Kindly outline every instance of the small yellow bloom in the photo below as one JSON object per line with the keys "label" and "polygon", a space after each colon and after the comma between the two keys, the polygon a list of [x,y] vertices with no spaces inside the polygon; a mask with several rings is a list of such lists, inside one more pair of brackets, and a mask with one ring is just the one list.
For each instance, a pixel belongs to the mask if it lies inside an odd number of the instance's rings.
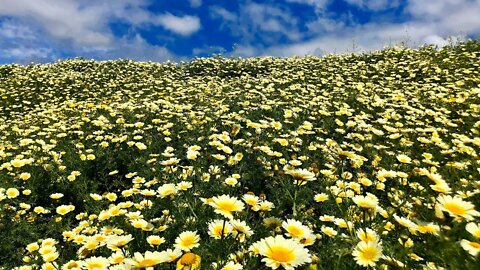
{"label": "small yellow bloom", "polygon": [[189,252],[190,253],[185,253],[177,262],[176,269],[179,270],[192,270],[197,269],[200,267],[201,259],[199,255]]}
{"label": "small yellow bloom", "polygon": [[18,189],[14,188],[8,188],[6,191],[7,198],[12,199],[18,197],[20,193]]}
{"label": "small yellow bloom", "polygon": [[64,215],[65,215],[70,212],[74,210],[75,208],[75,206],[71,205],[60,205],[62,206],[58,206],[56,209],[57,214]]}

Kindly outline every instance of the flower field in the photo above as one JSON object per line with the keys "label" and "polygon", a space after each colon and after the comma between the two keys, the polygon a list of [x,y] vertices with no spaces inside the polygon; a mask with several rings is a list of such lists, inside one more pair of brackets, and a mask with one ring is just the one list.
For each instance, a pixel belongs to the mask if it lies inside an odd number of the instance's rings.
{"label": "flower field", "polygon": [[322,57],[227,59],[218,57],[197,59],[184,63],[152,63],[121,60],[103,62],[75,59],[40,65],[0,65],[0,269],[223,269],[478,269],[480,243],[480,41],[468,41],[439,49],[428,47],[413,49],[395,47],[365,54],[330,55]]}

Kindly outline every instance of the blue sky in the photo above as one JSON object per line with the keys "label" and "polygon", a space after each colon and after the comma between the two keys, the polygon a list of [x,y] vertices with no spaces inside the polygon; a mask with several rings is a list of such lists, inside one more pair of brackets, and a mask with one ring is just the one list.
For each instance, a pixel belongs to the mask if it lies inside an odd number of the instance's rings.
{"label": "blue sky", "polygon": [[480,0],[270,0],[159,0],[0,0],[0,64],[11,63],[49,62],[59,59],[78,57],[101,60],[124,58],[146,61],[179,61],[221,53],[230,57],[283,56],[370,51],[401,42],[413,47],[424,44],[446,45],[450,36],[455,39],[476,38],[480,33]]}

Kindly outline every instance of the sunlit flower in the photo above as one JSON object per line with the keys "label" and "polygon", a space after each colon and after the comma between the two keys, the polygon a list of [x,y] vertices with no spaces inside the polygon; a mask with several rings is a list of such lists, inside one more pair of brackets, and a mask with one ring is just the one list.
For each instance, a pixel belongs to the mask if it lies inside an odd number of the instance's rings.
{"label": "sunlit flower", "polygon": [[475,237],[475,238],[480,239],[480,225],[472,222],[471,222],[466,225],[466,230]]}
{"label": "sunlit flower", "polygon": [[74,210],[75,208],[75,206],[71,205],[60,205],[62,206],[58,206],[56,209],[57,214],[61,215],[65,215],[70,212]]}
{"label": "sunlit flower", "polygon": [[109,260],[107,258],[101,257],[90,257],[83,262],[83,267],[84,269],[93,270],[101,270],[108,269],[108,267],[110,264]]}
{"label": "sunlit flower", "polygon": [[155,265],[157,265],[167,261],[167,258],[163,253],[157,252],[146,251],[144,255],[138,252],[134,254],[133,258],[125,260],[127,261],[133,266],[139,268],[144,268],[149,270],[153,270]]}
{"label": "sunlit flower", "polygon": [[228,195],[222,195],[217,197],[213,197],[211,200],[208,204],[213,207],[215,208],[215,213],[221,214],[222,215],[226,217],[232,219],[233,217],[232,213],[242,211],[244,208],[244,203],[240,201],[236,198],[235,197],[231,197]]}
{"label": "sunlit flower", "polygon": [[29,179],[30,179],[31,175],[32,174],[24,172],[20,174],[19,177],[21,180],[25,181]]}
{"label": "sunlit flower", "polygon": [[176,267],[177,270],[192,270],[197,269],[200,267],[201,259],[199,255],[189,252],[183,255],[177,262]]}
{"label": "sunlit flower", "polygon": [[325,201],[328,200],[328,195],[324,193],[319,193],[321,194],[316,194],[314,197],[315,202],[316,202],[320,203]]}
{"label": "sunlit flower", "polygon": [[108,258],[110,263],[113,264],[118,264],[124,262],[125,258],[125,256],[120,250],[116,252],[111,254],[112,255]]}
{"label": "sunlit flower", "polygon": [[212,237],[216,239],[220,239],[228,235],[232,230],[232,226],[229,221],[221,220],[214,220],[208,224],[208,234]]}
{"label": "sunlit flower", "polygon": [[31,253],[39,249],[41,247],[37,244],[39,243],[33,242],[35,243],[31,243],[26,246],[26,250]]}
{"label": "sunlit flower", "polygon": [[182,255],[182,253],[181,249],[175,248],[177,249],[168,249],[164,251],[161,252],[162,256],[163,256],[166,258],[166,262],[170,263],[174,261]]}
{"label": "sunlit flower", "polygon": [[251,206],[255,206],[259,201],[260,200],[259,197],[253,194],[244,194],[242,198],[245,202],[246,203]]}
{"label": "sunlit flower", "polygon": [[477,256],[478,253],[479,255],[480,249],[480,243],[478,242],[469,241],[465,239],[460,240],[460,244],[462,248],[473,256]]}
{"label": "sunlit flower", "polygon": [[147,239],[146,239],[149,244],[153,246],[157,246],[165,242],[165,240],[164,238],[157,235],[150,235],[152,236],[148,236]]}
{"label": "sunlit flower", "polygon": [[134,239],[131,234],[127,235],[123,235],[121,236],[113,235],[108,237],[107,240],[107,247],[112,250],[117,250],[121,247],[126,245]]}
{"label": "sunlit flower", "polygon": [[382,247],[380,243],[375,241],[371,241],[367,242],[362,241],[357,244],[357,245],[352,254],[354,256],[354,260],[360,265],[366,267],[373,266],[371,267],[375,266],[376,262],[381,258],[382,254]]}
{"label": "sunlit flower", "polygon": [[397,159],[399,162],[408,164],[411,163],[411,158],[406,155],[402,154],[398,155],[397,154]]}
{"label": "sunlit flower", "polygon": [[305,237],[310,234],[311,234],[311,230],[300,222],[296,220],[290,219],[287,220],[282,223],[282,227],[287,231],[287,235],[293,238],[297,238],[301,239]]}
{"label": "sunlit flower", "polygon": [[230,222],[232,226],[232,230],[231,232],[235,238],[236,239],[241,242],[243,242],[244,241],[246,237],[250,237],[254,234],[253,230],[248,226],[246,222],[241,220],[232,219]]}
{"label": "sunlit flower", "polygon": [[55,193],[53,194],[52,195],[51,193],[50,198],[55,199],[59,199],[63,197],[64,195],[61,193]]}
{"label": "sunlit flower", "polygon": [[8,188],[6,191],[7,198],[12,199],[18,197],[20,193],[18,189],[14,188]]}
{"label": "sunlit flower", "polygon": [[480,216],[480,213],[474,209],[475,206],[471,203],[463,200],[461,197],[457,196],[453,197],[448,195],[440,195],[437,199],[440,206],[442,210],[450,214],[455,217],[463,218],[467,220],[472,220],[476,216]]}
{"label": "sunlit flower", "polygon": [[369,228],[364,229],[366,230],[360,229],[358,229],[356,233],[357,237],[362,241],[365,242],[376,241],[378,240],[378,236],[376,233],[376,232]]}
{"label": "sunlit flower", "polygon": [[177,188],[175,184],[165,184],[160,187],[159,187],[157,191],[158,195],[162,198],[175,195],[177,192]]}
{"label": "sunlit flower", "polygon": [[256,248],[259,254],[265,257],[261,260],[266,264],[266,266],[271,268],[276,269],[281,266],[287,270],[291,270],[297,267],[311,262],[311,258],[309,252],[301,245],[293,239],[285,239],[282,235],[278,235],[274,237],[268,237],[263,239],[256,243]]}
{"label": "sunlit flower", "polygon": [[417,227],[416,227],[419,232],[423,233],[427,233],[435,235],[439,235],[438,234],[440,231],[440,227],[437,225],[433,223],[429,223],[425,224],[418,224]]}
{"label": "sunlit flower", "polygon": [[185,251],[189,251],[194,248],[200,246],[199,242],[200,240],[200,236],[196,233],[198,232],[190,231],[185,231],[180,234],[175,240],[175,244],[174,246],[179,249]]}
{"label": "sunlit flower", "polygon": [[242,270],[243,268],[244,267],[240,264],[230,261],[229,263],[228,263],[219,270]]}
{"label": "sunlit flower", "polygon": [[297,184],[301,185],[305,185],[307,182],[316,180],[315,174],[305,169],[296,169],[292,170],[287,170],[285,173],[292,176],[294,179],[295,180],[294,183]]}
{"label": "sunlit flower", "polygon": [[374,195],[368,192],[366,196],[358,195],[357,195],[352,198],[353,202],[359,206],[359,207],[369,209],[376,209],[378,205],[378,198]]}
{"label": "sunlit flower", "polygon": [[339,233],[336,230],[331,227],[327,226],[322,226],[321,231],[325,234],[330,237],[336,236]]}

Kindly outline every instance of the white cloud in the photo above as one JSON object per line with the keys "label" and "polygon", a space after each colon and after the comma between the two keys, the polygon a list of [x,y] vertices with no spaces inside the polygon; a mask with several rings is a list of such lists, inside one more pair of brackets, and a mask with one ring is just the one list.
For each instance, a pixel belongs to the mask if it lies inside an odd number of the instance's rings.
{"label": "white cloud", "polygon": [[346,0],[346,2],[352,5],[356,6],[360,8],[365,9],[376,11],[397,7],[399,6],[399,1],[397,0]]}
{"label": "white cloud", "polygon": [[162,62],[168,60],[174,60],[179,57],[172,53],[166,48],[162,46],[153,45],[149,43],[138,34],[131,38],[121,37],[115,43],[108,46],[95,48],[86,48],[81,52],[81,56],[85,58],[93,58],[99,60],[120,59],[118,58],[127,59],[131,59],[139,61],[153,61]]}
{"label": "white cloud", "polygon": [[293,3],[297,3],[301,4],[310,5],[315,7],[317,11],[321,11],[325,10],[327,6],[330,2],[330,0],[285,0],[288,2]]}
{"label": "white cloud", "polygon": [[28,39],[32,39],[34,35],[34,33],[27,25],[23,25],[15,23],[11,21],[6,21],[0,24],[0,37],[4,38],[5,39],[22,39],[26,40]]}
{"label": "white cloud", "polygon": [[[148,10],[149,0],[122,0],[108,1],[86,0],[33,0],[0,0],[0,17],[10,18],[0,24],[0,54],[4,60],[26,63],[30,61],[46,62],[67,55],[99,59],[126,57],[131,59],[160,61],[179,58],[164,47],[150,44],[137,34],[137,29],[152,25],[160,26],[178,35],[187,36],[199,30],[201,26],[199,18],[195,16],[176,16],[169,13],[156,14]],[[123,22],[130,25],[126,36],[120,37],[114,35],[109,25],[112,22]],[[192,1],[192,5],[202,4],[198,1]]]}
{"label": "white cloud", "polygon": [[158,23],[160,24],[165,28],[171,31],[184,36],[188,36],[199,30],[201,26],[199,18],[194,16],[190,16],[186,15],[187,16],[178,17],[169,13],[165,13],[167,14],[162,15],[157,18]]}
{"label": "white cloud", "polygon": [[56,38],[62,38],[69,39],[76,43],[88,45],[107,44],[111,41],[112,37],[108,31],[104,31],[105,22],[101,15],[101,10],[93,8],[81,8],[76,2],[69,0],[62,1],[48,0],[38,0],[34,1],[24,0],[3,0],[0,6],[0,15],[9,16],[22,19],[32,23],[40,23],[46,32]]}
{"label": "white cloud", "polygon": [[113,42],[106,44],[98,44],[86,46],[83,44],[74,44],[60,40],[45,38],[45,34],[40,28],[18,20],[12,19],[0,22],[0,61],[4,63],[12,62],[26,64],[33,62],[41,63],[44,62],[52,62],[59,58],[79,56],[89,59],[105,60],[110,59],[125,58],[143,61],[157,61],[162,62],[166,60],[176,60],[180,58],[164,47],[150,44],[137,34],[132,36],[116,37]]}
{"label": "white cloud", "polygon": [[42,62],[47,59],[52,55],[52,51],[46,43],[37,41],[38,34],[27,25],[11,20],[6,20],[0,23],[0,56],[2,56],[0,60],[5,61],[14,61],[20,63],[29,63],[33,61],[38,61]]}
{"label": "white cloud", "polygon": [[13,48],[2,50],[2,53],[7,54],[11,57],[16,58],[26,59],[30,59],[47,58],[50,53],[51,53],[51,49],[45,48],[36,48],[16,47],[18,48]]}
{"label": "white cloud", "polygon": [[161,15],[154,14],[146,9],[147,4],[147,0],[127,0],[105,1],[85,0],[81,1],[73,0],[64,0],[60,1],[54,0],[2,0],[0,7],[0,15],[12,17],[32,25],[40,26],[42,31],[54,38],[70,42],[74,45],[83,46],[104,46],[116,41],[116,37],[112,33],[108,25],[112,20],[123,21],[132,24],[133,27],[138,27],[145,24],[158,24],[175,33],[182,35],[188,35],[196,31],[200,28],[200,22],[198,18],[193,16],[186,16],[178,17],[168,13]]}
{"label": "white cloud", "polygon": [[214,6],[210,8],[210,16],[213,18],[220,18],[225,21],[229,22],[233,22],[237,20],[237,15],[234,13],[229,11],[222,7],[216,6]]}
{"label": "white cloud", "polygon": [[327,17],[319,17],[314,21],[308,22],[307,21],[306,26],[311,33],[318,33],[331,32],[341,30],[345,27],[345,22],[341,20],[337,20],[331,19]]}
{"label": "white cloud", "polygon": [[240,37],[240,43],[250,43],[255,42],[276,43],[280,38],[286,38],[291,41],[296,41],[302,39],[302,34],[298,28],[298,19],[289,12],[289,10],[272,4],[261,4],[250,1],[239,6],[239,11],[235,13],[227,10],[222,7],[215,6],[210,8],[210,16],[215,19],[221,19],[222,21],[220,28],[227,27],[233,36]]}
{"label": "white cloud", "polygon": [[201,6],[202,4],[202,0],[189,0],[190,6],[194,8],[197,8]]}
{"label": "white cloud", "polygon": [[265,55],[286,56],[311,54],[320,55],[327,53],[336,53],[369,51],[400,43],[415,47],[425,44],[431,44],[443,46],[449,43],[449,36],[456,40],[461,39],[465,36],[480,36],[480,1],[464,0],[450,0],[422,1],[410,0],[404,11],[411,17],[410,21],[399,23],[384,21],[379,21],[362,24],[354,24],[346,18],[342,20],[333,20],[324,13],[317,13],[317,20],[305,23],[309,29],[316,32],[316,36],[308,40],[282,45],[261,46],[252,44],[244,44],[235,49],[231,54],[242,56]]}

